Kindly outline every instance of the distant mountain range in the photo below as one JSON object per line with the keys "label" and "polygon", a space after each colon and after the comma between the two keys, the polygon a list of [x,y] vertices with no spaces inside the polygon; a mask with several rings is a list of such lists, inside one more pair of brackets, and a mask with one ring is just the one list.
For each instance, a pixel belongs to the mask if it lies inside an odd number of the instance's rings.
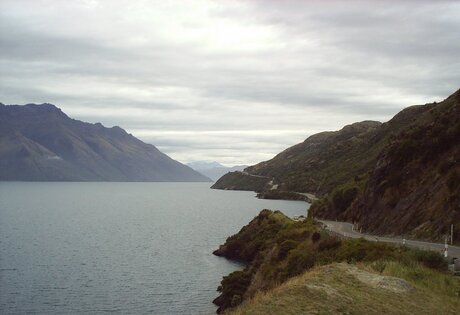
{"label": "distant mountain range", "polygon": [[172,159],[152,145],[144,143],[119,127],[106,128],[100,123],[93,124],[71,119],[57,107],[51,104],[4,105],[0,103],[0,180],[47,181],[210,181],[210,179],[188,167]]}
{"label": "distant mountain range", "polygon": [[224,175],[229,172],[238,171],[242,171],[247,165],[239,165],[231,167],[227,167],[217,162],[213,161],[197,161],[195,162],[187,163],[187,165],[193,169],[215,181]]}
{"label": "distant mountain range", "polygon": [[314,193],[320,198],[309,210],[310,215],[320,218],[353,222],[361,229],[370,233],[407,235],[413,237],[440,240],[450,233],[451,224],[454,224],[454,240],[460,240],[460,90],[441,102],[408,107],[386,123],[366,121],[346,126],[339,131],[319,133],[308,138],[303,142],[287,149],[268,161],[246,168],[244,172],[235,172],[225,175],[212,186],[217,189],[258,189],[265,198],[292,197],[288,192]]}

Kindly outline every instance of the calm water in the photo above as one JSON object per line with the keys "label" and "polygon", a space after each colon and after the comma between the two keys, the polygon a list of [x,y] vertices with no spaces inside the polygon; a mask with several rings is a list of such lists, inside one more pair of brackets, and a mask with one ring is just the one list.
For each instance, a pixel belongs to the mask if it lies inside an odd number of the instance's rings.
{"label": "calm water", "polygon": [[240,192],[211,190],[206,183],[4,183],[0,184],[0,314],[72,314],[76,313],[163,314],[212,314],[216,309],[211,301],[217,296],[216,288],[223,276],[241,267],[236,264],[211,254],[229,236],[235,233],[263,208],[278,209],[291,216],[305,213],[307,203],[291,201],[257,200],[252,192]]}

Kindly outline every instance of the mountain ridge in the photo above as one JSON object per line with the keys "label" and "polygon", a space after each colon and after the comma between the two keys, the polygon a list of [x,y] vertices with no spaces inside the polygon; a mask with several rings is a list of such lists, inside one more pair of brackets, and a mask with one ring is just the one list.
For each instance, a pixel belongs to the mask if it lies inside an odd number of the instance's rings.
{"label": "mountain ridge", "polygon": [[[352,159],[358,149],[361,152],[367,149],[369,143],[373,141],[373,137],[382,123],[374,121],[363,121],[348,125],[337,131],[327,131],[312,135],[302,142],[286,149],[270,160],[248,167],[244,171],[249,175],[266,176],[265,182],[268,183],[273,180],[273,184],[280,190],[312,193],[316,195],[324,195],[339,183],[350,176],[350,169],[354,175],[361,174],[372,158],[377,156],[377,152],[373,152],[366,157],[366,161],[361,160],[357,163]],[[253,187],[243,184],[246,180],[244,174],[231,173],[217,181],[212,187],[216,189],[227,189],[228,182],[232,182],[232,189],[236,189],[240,186],[244,186],[244,190],[250,190],[261,191],[261,180],[257,180],[257,185]],[[337,173],[338,166],[348,168],[347,172]],[[328,173],[335,173],[335,177],[327,177]],[[347,159],[342,158],[345,154]]]}
{"label": "mountain ridge", "polygon": [[99,123],[93,124],[70,118],[59,108],[49,103],[37,104],[30,103],[25,105],[10,105],[0,104],[0,180],[53,181],[209,181],[209,179],[186,166],[172,159],[152,145],[144,143],[118,126],[108,128]]}

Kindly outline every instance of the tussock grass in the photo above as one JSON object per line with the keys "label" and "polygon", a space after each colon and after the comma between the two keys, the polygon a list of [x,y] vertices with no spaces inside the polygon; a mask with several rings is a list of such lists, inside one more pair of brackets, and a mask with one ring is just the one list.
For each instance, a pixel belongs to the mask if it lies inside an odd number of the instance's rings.
{"label": "tussock grass", "polygon": [[393,261],[382,262],[386,265],[382,273],[382,274],[396,277],[404,279],[410,282],[418,289],[422,291],[435,292],[450,297],[460,299],[460,282],[458,278],[451,275],[451,274],[431,269],[424,266],[418,262],[412,262],[408,264],[403,264]]}
{"label": "tussock grass", "polygon": [[[236,315],[305,314],[428,314],[458,314],[460,307],[460,299],[458,295],[460,288],[459,280],[443,272],[430,269],[418,263],[411,265],[393,261],[381,261],[386,266],[381,274],[374,270],[371,263],[360,263],[356,265],[343,263],[336,263],[315,268],[299,276],[293,278],[271,291],[259,293],[228,314]],[[394,280],[394,276],[400,278],[400,282],[404,283],[413,288],[405,292],[395,291],[390,288],[371,285],[372,280]],[[370,282],[364,282],[357,275],[365,276]]]}

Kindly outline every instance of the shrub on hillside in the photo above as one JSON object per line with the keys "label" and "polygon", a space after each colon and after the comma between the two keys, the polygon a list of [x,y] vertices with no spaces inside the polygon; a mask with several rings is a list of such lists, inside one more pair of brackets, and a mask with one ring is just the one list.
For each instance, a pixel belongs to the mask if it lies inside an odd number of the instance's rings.
{"label": "shrub on hillside", "polygon": [[314,243],[318,242],[321,238],[321,234],[318,232],[314,232],[311,237],[312,242]]}
{"label": "shrub on hillside", "polygon": [[397,258],[400,254],[397,248],[389,244],[383,243],[379,243],[371,242],[361,238],[362,239],[353,239],[347,240],[342,242],[342,246],[338,247],[337,257],[339,261],[346,261],[350,263],[360,261],[375,261],[381,259],[381,257],[385,257],[388,259]]}
{"label": "shrub on hillside", "polygon": [[447,180],[447,185],[449,189],[450,192],[453,193],[460,190],[460,175],[455,171],[449,175],[449,176]]}
{"label": "shrub on hillside", "polygon": [[334,205],[335,208],[342,211],[347,209],[351,204],[357,196],[359,192],[359,188],[353,184],[349,183],[348,184],[340,187],[335,190],[332,194],[332,201]]}
{"label": "shrub on hillside", "polygon": [[336,249],[341,246],[341,242],[338,238],[334,237],[330,237],[320,241],[318,244],[318,250],[321,251]]}
{"label": "shrub on hillside", "polygon": [[314,266],[316,261],[316,258],[313,252],[306,250],[301,250],[297,249],[292,251],[291,251],[288,257],[288,261],[287,266],[288,270],[288,277],[292,277],[298,275]]}
{"label": "shrub on hillside", "polygon": [[421,250],[412,250],[412,255],[416,260],[420,262],[427,267],[434,269],[443,270],[447,269],[447,263],[441,254],[437,253],[437,252]]}
{"label": "shrub on hillside", "polygon": [[279,260],[283,260],[288,254],[292,249],[296,248],[299,244],[299,242],[292,240],[287,240],[283,242],[282,242],[279,249],[278,254],[278,258]]}
{"label": "shrub on hillside", "polygon": [[[224,276],[220,286],[216,289],[222,294],[212,302],[219,304],[221,308],[218,309],[224,309],[235,306],[241,302],[241,298],[244,294],[249,286],[251,282],[252,276],[246,269],[242,271],[236,271],[231,273],[227,276]],[[240,296],[239,300],[236,296]]]}

